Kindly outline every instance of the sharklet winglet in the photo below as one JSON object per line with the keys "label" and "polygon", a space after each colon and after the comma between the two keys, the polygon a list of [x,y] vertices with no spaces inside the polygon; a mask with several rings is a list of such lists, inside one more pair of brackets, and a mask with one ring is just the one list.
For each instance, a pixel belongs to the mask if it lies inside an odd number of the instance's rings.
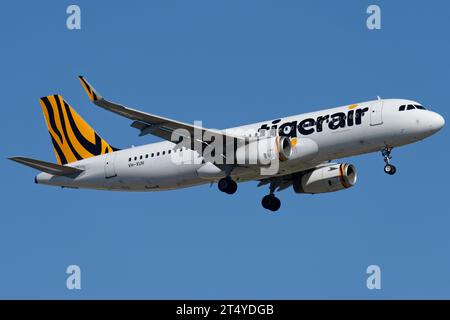
{"label": "sharklet winglet", "polygon": [[78,77],[89,98],[92,102],[98,101],[103,99],[102,97],[94,88],[83,76],[79,75]]}

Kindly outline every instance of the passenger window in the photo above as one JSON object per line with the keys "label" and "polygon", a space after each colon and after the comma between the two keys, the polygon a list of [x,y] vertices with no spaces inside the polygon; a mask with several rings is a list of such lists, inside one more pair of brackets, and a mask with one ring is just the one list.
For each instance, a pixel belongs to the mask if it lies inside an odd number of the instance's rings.
{"label": "passenger window", "polygon": [[143,157],[143,156],[141,154],[140,159],[141,161]]}
{"label": "passenger window", "polygon": [[131,156],[129,159],[129,162],[133,161],[132,160]]}
{"label": "passenger window", "polygon": [[160,152],[157,152],[157,156],[161,155],[160,154]]}
{"label": "passenger window", "polygon": [[137,157],[134,157],[135,162],[137,159]]}
{"label": "passenger window", "polygon": [[406,105],[402,105],[399,107],[399,111],[404,111],[406,107]]}
{"label": "passenger window", "polygon": [[168,154],[171,154],[171,150],[170,151],[169,149]]}
{"label": "passenger window", "polygon": [[162,155],[165,155],[165,151],[164,152],[163,150]]}
{"label": "passenger window", "polygon": [[154,157],[154,153],[153,154],[152,152],[151,157]]}
{"label": "passenger window", "polygon": [[408,105],[407,108],[407,110],[411,110],[415,109],[414,105]]}
{"label": "passenger window", "polygon": [[148,154],[146,154],[145,156],[146,160],[148,158]]}

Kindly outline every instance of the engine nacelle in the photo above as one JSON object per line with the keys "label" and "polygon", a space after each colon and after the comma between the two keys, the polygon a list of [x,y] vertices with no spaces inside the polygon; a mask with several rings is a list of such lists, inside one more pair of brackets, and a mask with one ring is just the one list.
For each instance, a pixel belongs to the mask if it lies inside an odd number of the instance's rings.
{"label": "engine nacelle", "polygon": [[276,137],[261,138],[250,141],[245,145],[239,146],[236,151],[236,162],[239,164],[246,164],[269,165],[274,160],[286,161],[291,157],[292,151],[291,140],[287,137],[276,136]]}
{"label": "engine nacelle", "polygon": [[290,156],[287,160],[296,160],[304,162],[313,160],[318,153],[319,149],[317,143],[313,140],[309,138],[291,138],[291,145],[292,151]]}
{"label": "engine nacelle", "polygon": [[313,159],[318,154],[318,146],[316,142],[308,138],[291,138],[284,136],[278,136],[276,137],[260,138],[249,142],[247,145],[239,146],[236,151],[236,159],[238,164],[250,164],[267,165],[277,158],[281,161],[291,160],[308,161]]}
{"label": "engine nacelle", "polygon": [[307,193],[311,194],[332,192],[352,187],[356,183],[357,177],[356,169],[353,165],[344,163],[342,164],[332,164],[322,167],[314,169],[294,178],[293,188],[296,193]]}

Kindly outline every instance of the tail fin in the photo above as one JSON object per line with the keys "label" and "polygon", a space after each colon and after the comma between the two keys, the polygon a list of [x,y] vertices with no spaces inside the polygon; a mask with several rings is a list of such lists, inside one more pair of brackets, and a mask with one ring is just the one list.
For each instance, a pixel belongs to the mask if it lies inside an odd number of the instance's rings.
{"label": "tail fin", "polygon": [[53,145],[58,164],[62,165],[84,159],[118,150],[110,145],[93,130],[60,95],[53,95],[40,98],[40,102],[46,121]]}

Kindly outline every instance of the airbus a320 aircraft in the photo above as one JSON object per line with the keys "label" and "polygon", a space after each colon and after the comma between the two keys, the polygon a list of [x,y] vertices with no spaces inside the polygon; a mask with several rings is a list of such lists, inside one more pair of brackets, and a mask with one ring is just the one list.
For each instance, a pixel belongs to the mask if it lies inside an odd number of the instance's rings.
{"label": "airbus a320 aircraft", "polygon": [[319,193],[332,192],[352,187],[357,179],[356,169],[352,164],[330,162],[332,160],[372,152],[381,152],[385,162],[384,171],[391,176],[396,172],[396,167],[390,163],[392,148],[419,141],[439,131],[445,124],[443,117],[436,113],[427,110],[418,102],[400,99],[381,99],[256,123],[224,130],[210,129],[177,121],[129,108],[104,99],[81,75],[80,80],[91,101],[98,106],[132,120],[131,126],[139,130],[141,136],[148,134],[156,135],[166,141],[121,150],[113,147],[95,132],[59,94],[43,97],[40,101],[55,152],[58,164],[22,157],[13,157],[9,159],[42,171],[35,178],[35,183],[69,188],[81,188],[126,191],[154,191],[175,189],[216,182],[220,191],[229,194],[236,193],[237,183],[254,180],[259,181],[258,186],[269,185],[269,194],[263,197],[261,206],[274,212],[280,208],[281,203],[274,193],[292,186],[296,193]]}

